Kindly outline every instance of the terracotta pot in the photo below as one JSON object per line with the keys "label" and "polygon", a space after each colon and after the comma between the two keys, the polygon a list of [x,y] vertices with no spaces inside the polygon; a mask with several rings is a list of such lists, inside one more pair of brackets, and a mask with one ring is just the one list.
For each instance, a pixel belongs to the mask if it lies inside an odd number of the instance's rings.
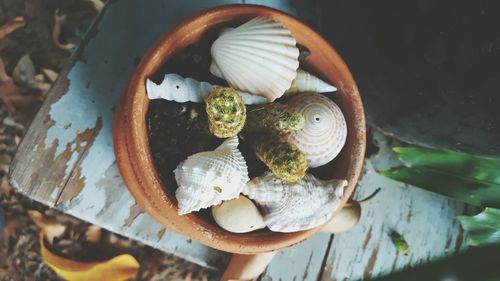
{"label": "terracotta pot", "polygon": [[230,5],[207,10],[187,19],[162,36],[147,52],[131,78],[128,86],[120,101],[115,114],[114,129],[114,144],[118,168],[128,188],[144,211],[169,229],[199,241],[211,247],[232,253],[253,254],[278,250],[299,243],[321,229],[321,227],[294,233],[275,233],[268,230],[245,234],[230,233],[217,226],[214,222],[206,220],[194,214],[179,216],[175,196],[164,191],[174,187],[164,186],[154,166],[148,140],[146,121],[149,103],[146,93],[145,82],[146,78],[152,76],[169,57],[189,45],[197,41],[207,30],[218,28],[226,22],[236,20],[247,20],[257,16],[269,17],[281,22],[290,30],[299,43],[307,47],[311,53],[306,64],[309,70],[335,85],[340,89],[334,96],[346,117],[348,128],[347,142],[340,155],[332,165],[323,166],[320,170],[321,174],[329,178],[345,178],[350,182],[345,191],[342,206],[347,202],[354,189],[361,171],[364,158],[365,144],[365,124],[363,108],[356,84],[346,64],[329,43],[308,26],[291,16],[276,10],[260,6],[250,5]]}

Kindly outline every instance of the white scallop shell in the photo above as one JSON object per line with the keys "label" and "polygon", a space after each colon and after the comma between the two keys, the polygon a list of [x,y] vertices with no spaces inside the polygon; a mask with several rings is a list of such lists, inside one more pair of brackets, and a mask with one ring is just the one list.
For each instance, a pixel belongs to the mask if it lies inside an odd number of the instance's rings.
{"label": "white scallop shell", "polygon": [[225,200],[237,198],[249,179],[246,162],[237,147],[239,143],[237,137],[233,137],[228,139],[213,151],[200,152],[190,156],[184,161],[180,163],[174,172],[178,187],[175,194],[178,202],[179,215],[182,215],[218,204]]}
{"label": "white scallop shell", "polygon": [[225,29],[211,47],[212,63],[209,71],[216,76],[224,79],[234,88],[246,92],[266,97],[270,102],[283,95],[286,90],[290,88],[292,81],[297,74],[299,50],[296,46],[296,41],[292,36],[290,31],[279,22],[264,18],[255,18],[233,29]]}
{"label": "white scallop shell", "polygon": [[263,212],[266,225],[273,231],[282,232],[294,232],[313,228],[321,225],[327,222],[338,208],[340,204],[344,189],[347,184],[347,180],[331,180],[325,181],[318,179],[309,173],[302,179],[295,183],[290,183],[279,179],[271,173],[266,173],[265,175],[255,178],[248,182],[243,192],[247,196],[258,204]]}
{"label": "white scallop shell", "polygon": [[302,113],[304,115],[306,122],[303,129],[291,132],[288,137],[288,141],[296,145],[301,151],[305,153],[310,167],[319,167],[333,160],[340,152],[345,143],[347,135],[347,127],[345,119],[340,108],[331,100],[323,95],[312,93],[305,93],[293,97],[287,104],[291,110]]}
{"label": "white scallop shell", "polygon": [[[201,81],[201,82],[191,78],[183,78],[181,75],[173,74],[166,74],[163,81],[159,85],[148,79],[146,81],[146,91],[149,99],[162,99],[179,102],[194,102],[199,103],[204,101],[204,99],[216,85]],[[262,104],[268,102],[266,98],[239,91],[236,92],[242,97],[245,104]]]}
{"label": "white scallop shell", "polygon": [[290,88],[285,92],[288,94],[300,93],[305,92],[322,93],[333,92],[338,89],[334,86],[329,84],[315,76],[303,70],[298,69],[296,78],[294,79]]}
{"label": "white scallop shell", "polygon": [[223,203],[212,207],[212,216],[218,225],[228,231],[235,233],[245,233],[264,228],[266,227],[263,217],[257,207],[251,200],[244,196],[240,196],[239,198],[224,201]]}

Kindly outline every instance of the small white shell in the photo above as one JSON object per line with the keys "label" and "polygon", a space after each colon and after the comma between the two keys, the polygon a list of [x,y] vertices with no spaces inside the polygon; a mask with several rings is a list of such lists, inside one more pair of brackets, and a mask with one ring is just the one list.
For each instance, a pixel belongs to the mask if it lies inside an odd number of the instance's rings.
{"label": "small white shell", "polygon": [[329,84],[315,76],[303,70],[299,69],[296,77],[293,81],[291,87],[285,92],[288,94],[292,94],[306,92],[320,93],[333,92],[338,89],[334,86]]}
{"label": "small white shell", "polygon": [[[166,74],[163,81],[159,85],[148,79],[146,81],[146,91],[149,99],[162,99],[179,102],[193,102],[200,103],[204,101],[204,99],[216,85],[213,85],[207,82],[201,82],[191,78],[184,78],[179,75],[171,73],[173,74]],[[237,92],[242,97],[245,104],[259,104],[268,103],[266,98],[238,91]]]}
{"label": "small white shell", "polygon": [[255,18],[233,29],[225,29],[211,47],[212,63],[209,70],[212,74],[226,80],[231,87],[246,92],[266,97],[270,102],[283,95],[286,90],[290,88],[292,81],[297,74],[299,50],[296,46],[296,41],[291,34],[281,23],[265,18]]}
{"label": "small white shell", "polygon": [[244,196],[240,196],[239,198],[225,201],[220,205],[212,206],[212,215],[217,224],[226,230],[235,233],[245,233],[266,227],[263,217],[258,209],[252,201]]}
{"label": "small white shell", "polygon": [[248,182],[242,193],[246,195],[258,204],[263,212],[266,225],[273,231],[282,232],[291,232],[309,229],[322,225],[330,219],[339,206],[343,193],[344,188],[347,184],[347,180],[332,180],[324,181],[316,178],[312,175],[308,174],[302,179],[295,183],[291,183],[278,179],[271,172]]}
{"label": "small white shell", "polygon": [[182,215],[218,204],[225,200],[237,198],[249,179],[246,162],[237,147],[239,143],[237,137],[233,137],[228,139],[213,151],[200,152],[190,156],[184,161],[180,163],[174,171],[175,177],[179,187],[176,191],[176,196],[178,203],[179,215]]}
{"label": "small white shell", "polygon": [[294,131],[288,136],[288,141],[296,145],[306,155],[310,168],[319,167],[333,160],[340,152],[345,143],[347,135],[347,127],[345,119],[340,108],[331,100],[323,95],[312,93],[305,93],[293,97],[287,104],[291,110],[302,113],[305,117],[306,123],[304,128],[300,130]]}

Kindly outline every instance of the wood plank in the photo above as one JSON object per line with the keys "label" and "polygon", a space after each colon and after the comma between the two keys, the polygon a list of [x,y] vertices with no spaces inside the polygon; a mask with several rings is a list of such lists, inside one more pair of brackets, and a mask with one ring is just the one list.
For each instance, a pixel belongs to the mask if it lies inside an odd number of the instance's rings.
{"label": "wood plank", "polygon": [[[390,180],[379,175],[374,169],[374,165],[379,168],[385,168],[394,164],[394,157],[387,146],[381,148],[381,153],[367,161],[366,172],[359,185],[355,197],[362,198],[372,193],[376,188],[381,187],[381,191],[375,198],[362,204],[362,214],[360,222],[354,229],[347,233],[335,235],[332,242],[321,280],[354,280],[367,279],[399,270],[405,267],[422,263],[463,250],[466,246],[465,241],[466,237],[455,217],[467,211],[465,205],[442,196],[414,187]],[[406,256],[398,254],[388,234],[392,230],[399,232],[405,237],[410,249],[410,255]]]}
{"label": "wood plank", "polygon": [[261,278],[261,281],[285,280],[304,281],[314,281],[318,280],[322,266],[332,234],[318,233],[302,243],[281,251],[277,254]]}

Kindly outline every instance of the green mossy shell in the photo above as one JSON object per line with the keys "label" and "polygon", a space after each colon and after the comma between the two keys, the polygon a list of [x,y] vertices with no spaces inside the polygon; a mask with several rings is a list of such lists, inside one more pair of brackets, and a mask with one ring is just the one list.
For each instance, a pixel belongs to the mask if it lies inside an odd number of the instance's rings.
{"label": "green mossy shell", "polygon": [[257,156],[278,178],[291,182],[295,182],[301,179],[305,176],[308,166],[306,155],[302,152],[294,145],[283,140],[276,134],[272,132],[265,133],[253,134],[248,137]]}
{"label": "green mossy shell", "polygon": [[266,129],[270,129],[280,133],[287,133],[291,131],[302,129],[305,125],[305,119],[302,113],[291,111],[287,105],[276,103],[271,103],[253,109],[248,112],[248,120],[244,130],[250,132],[261,131]]}
{"label": "green mossy shell", "polygon": [[226,87],[215,87],[205,99],[205,107],[208,118],[209,129],[211,133],[220,138],[227,138],[235,136],[242,130],[245,124],[246,116],[246,108],[242,98],[234,89]]}

